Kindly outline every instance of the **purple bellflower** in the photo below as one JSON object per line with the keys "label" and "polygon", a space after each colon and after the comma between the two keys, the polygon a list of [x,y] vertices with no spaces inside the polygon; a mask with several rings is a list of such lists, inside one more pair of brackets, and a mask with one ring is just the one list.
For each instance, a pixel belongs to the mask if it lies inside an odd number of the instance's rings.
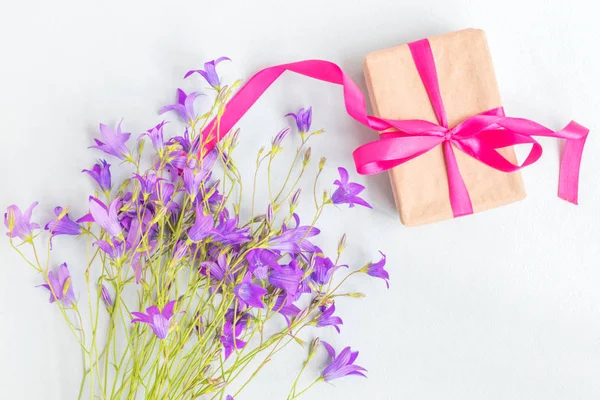
{"label": "purple bellflower", "polygon": [[349,181],[349,175],[346,169],[340,166],[338,169],[340,176],[340,180],[333,181],[338,187],[331,197],[332,202],[337,205],[346,203],[352,208],[356,204],[371,208],[370,204],[360,197],[359,194],[364,190],[364,186]]}
{"label": "purple bellflower", "polygon": [[288,326],[289,328],[291,324],[290,318],[296,317],[301,311],[297,306],[293,304],[292,299],[285,295],[280,295],[277,299],[273,308],[273,310],[284,316]]}
{"label": "purple bellflower", "polygon": [[[267,244],[267,248],[284,252],[295,253],[299,253],[303,248],[303,244],[309,244],[307,238],[315,236],[319,234],[320,230],[316,228],[308,226],[300,226],[300,227],[289,229],[283,232],[279,235],[270,239]],[[308,247],[314,247],[313,245]]]}
{"label": "purple bellflower", "polygon": [[136,312],[131,313],[134,317],[131,322],[134,323],[139,322],[144,323],[150,326],[157,337],[161,340],[165,339],[168,335],[170,327],[170,322],[173,317],[173,311],[176,300],[172,300],[166,304],[161,311],[156,305],[147,308],[146,313]]}
{"label": "purple bellflower", "polygon": [[113,200],[108,207],[103,202],[90,195],[89,200],[90,212],[95,222],[107,232],[112,238],[122,236],[122,230],[117,213],[121,203],[119,199]]}
{"label": "purple bellflower", "polygon": [[227,209],[223,209],[219,215],[219,224],[214,228],[212,232],[214,240],[226,245],[232,245],[245,243],[250,241],[249,227],[247,228],[236,228],[239,221],[237,214],[234,218],[230,218],[229,213]]}
{"label": "purple bellflower", "polygon": [[313,271],[311,275],[312,280],[318,285],[322,286],[329,283],[333,274],[338,268],[343,267],[348,267],[345,265],[335,266],[329,257],[325,258],[317,256],[314,262]]}
{"label": "purple bellflower", "polygon": [[359,352],[352,352],[350,347],[345,348],[336,356],[335,351],[331,345],[324,341],[321,342],[333,360],[322,372],[321,377],[327,382],[347,376],[352,375],[357,375],[366,377],[365,372],[367,370],[362,367],[354,364],[354,363],[358,356]]}
{"label": "purple bellflower", "polygon": [[139,181],[142,193],[146,197],[154,193],[157,182],[158,182],[164,179],[160,178],[154,174],[149,174],[142,176],[133,173],[133,177]]}
{"label": "purple bellflower", "polygon": [[198,242],[204,239],[211,234],[213,227],[214,222],[212,215],[204,215],[201,207],[196,207],[196,213],[195,222],[193,226],[189,229],[188,234],[189,239],[193,242]]}
{"label": "purple bellflower", "polygon": [[104,160],[100,160],[100,163],[95,164],[91,170],[81,170],[86,173],[96,181],[101,189],[106,192],[110,191],[111,187],[111,178],[110,165]]}
{"label": "purple bellflower", "polygon": [[193,122],[196,118],[196,113],[194,109],[194,101],[202,94],[198,92],[193,92],[187,95],[182,89],[178,89],[178,102],[179,103],[165,106],[160,110],[160,114],[162,114],[171,111],[175,111],[184,122],[189,123]]}
{"label": "purple bellflower", "polygon": [[163,128],[167,121],[163,121],[151,129],[150,129],[145,133],[141,134],[138,138],[138,140],[145,136],[149,137],[152,143],[155,150],[160,154],[163,150],[165,145],[164,142],[164,137]]}
{"label": "purple bellflower", "polygon": [[50,292],[50,298],[49,302],[52,303],[58,300],[65,307],[70,307],[76,302],[69,270],[66,263],[63,263],[59,268],[56,274],[51,270],[48,274],[48,280],[49,284],[45,284],[39,285],[45,288]]}
{"label": "purple bellflower", "polygon": [[307,109],[301,108],[296,114],[292,113],[286,114],[286,117],[290,116],[294,117],[297,127],[299,132],[303,133],[307,133],[310,129],[311,124],[312,120],[312,106]]}
{"label": "purple bellflower", "polygon": [[121,123],[119,123],[117,127],[116,131],[106,125],[100,123],[100,132],[104,141],[104,142],[97,139],[94,139],[97,145],[93,146],[89,148],[96,148],[106,153],[114,156],[122,160],[127,158],[131,158],[126,143],[129,139],[132,133],[121,133]]}
{"label": "purple bellflower", "polygon": [[239,301],[243,304],[253,307],[262,309],[265,306],[262,300],[262,297],[267,294],[267,290],[260,286],[252,283],[251,273],[250,275],[249,271],[244,277],[241,283],[235,286],[234,292]]}
{"label": "purple bellflower", "polygon": [[199,173],[195,174],[191,169],[186,167],[183,171],[183,177],[184,187],[186,192],[190,197],[194,201],[199,191],[200,186],[202,182],[207,175],[209,171],[204,169],[202,169]]}
{"label": "purple bellflower", "polygon": [[288,299],[293,299],[298,292],[299,286],[304,274],[304,272],[298,267],[297,263],[293,262],[287,266],[283,266],[271,272],[269,279],[270,284],[285,291],[287,295]]}
{"label": "purple bellflower", "polygon": [[328,308],[322,305],[320,308],[321,314],[316,317],[315,322],[315,326],[320,327],[332,326],[336,329],[338,333],[340,333],[340,329],[338,325],[344,324],[341,318],[333,315],[335,311],[335,304],[333,304]]}
{"label": "purple bellflower", "polygon": [[247,253],[246,258],[248,265],[249,270],[257,279],[264,280],[268,278],[269,269],[274,268],[279,268],[277,261],[280,257],[275,253],[266,249],[252,249]]}
{"label": "purple bellflower", "polygon": [[70,219],[68,213],[64,212],[62,207],[58,206],[54,208],[54,212],[57,218],[48,222],[45,226],[45,230],[49,230],[52,236],[63,235],[71,235],[76,236],[81,233],[81,227],[74,221]]}
{"label": "purple bellflower", "polygon": [[235,350],[241,349],[245,347],[246,342],[238,338],[241,334],[243,330],[242,324],[236,324],[234,329],[232,322],[225,322],[223,329],[223,334],[220,339],[223,346],[225,352],[224,356],[226,360],[231,354]]}
{"label": "purple bellflower", "polygon": [[216,261],[205,261],[200,264],[201,268],[200,272],[204,275],[209,276],[219,281],[223,281],[227,275],[228,281],[232,280],[232,276],[229,273],[229,265],[226,254],[222,253],[217,257]]}
{"label": "purple bellflower", "polygon": [[367,266],[362,269],[362,271],[373,277],[379,278],[384,280],[388,289],[389,289],[389,273],[384,269],[386,262],[386,255],[380,251],[382,258],[377,262],[368,264]]}
{"label": "purple bellflower", "polygon": [[18,206],[14,205],[9,206],[6,213],[4,215],[4,223],[9,231],[6,235],[12,238],[18,237],[24,241],[28,241],[32,239],[33,231],[40,228],[39,224],[30,222],[33,210],[38,204],[38,202],[34,202],[22,213]]}
{"label": "purple bellflower", "polygon": [[231,61],[228,57],[219,57],[221,58],[204,63],[204,70],[190,70],[185,74],[184,79],[196,73],[200,74],[207,82],[211,86],[216,90],[220,90],[220,79],[216,71],[216,66],[221,62],[226,60]]}

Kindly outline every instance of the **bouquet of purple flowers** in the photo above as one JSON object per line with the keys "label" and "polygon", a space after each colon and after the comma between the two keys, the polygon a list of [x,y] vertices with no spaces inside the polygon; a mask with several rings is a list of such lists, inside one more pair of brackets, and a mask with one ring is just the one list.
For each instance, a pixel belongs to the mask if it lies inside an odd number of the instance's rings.
{"label": "bouquet of purple flowers", "polygon": [[[335,300],[341,297],[363,297],[360,293],[343,293],[344,282],[353,275],[365,274],[388,281],[384,258],[354,269],[340,263],[347,238],[342,234],[335,256],[328,257],[313,241],[320,232],[315,223],[327,207],[345,205],[371,207],[360,195],[365,187],[351,182],[347,170],[341,167],[334,188],[319,195],[315,194],[326,159],[319,160],[312,199],[316,212],[307,224],[295,212],[302,196],[298,185],[312,160],[308,141],[323,130],[311,131],[312,108],[285,116],[294,118],[300,143],[281,187],[275,189],[270,176],[291,126],[282,130],[257,155],[250,216],[242,222],[242,177],[231,156],[238,143],[238,131],[227,136],[215,149],[203,155],[202,129],[212,117],[218,118],[239,82],[224,86],[215,69],[221,58],[185,75],[201,74],[215,94],[211,108],[201,115],[194,105],[200,93],[178,90],[178,102],[164,107],[160,113],[175,112],[185,124],[184,134],[165,139],[166,120],[139,136],[135,148],[128,147],[131,134],[123,131],[120,123],[115,129],[100,123],[100,138],[93,147],[116,159],[128,178],[114,183],[110,164],[102,159],[85,173],[97,183],[97,190],[89,199],[89,213],[73,220],[67,208],[55,207],[55,218],[45,224],[46,238],[42,242],[41,226],[31,220],[36,201],[23,212],[15,205],[9,206],[4,219],[11,245],[40,276],[40,286],[47,290],[84,354],[80,399],[87,392],[92,398],[113,399],[144,397],[150,399],[234,398],[250,382],[270,359],[286,345],[293,342],[307,347],[307,356],[289,392],[288,399],[296,399],[318,382],[327,382],[349,375],[365,375],[366,369],[356,364],[358,353],[347,347],[337,353],[330,344],[315,337],[309,345],[299,335],[308,328],[341,330],[342,320],[336,313]],[[87,266],[72,267],[84,272],[85,288],[74,287],[68,264],[52,260],[52,241],[58,235],[70,235],[87,241],[91,250]],[[330,355],[330,361],[315,380],[299,388],[300,377],[320,347]],[[254,209],[258,174],[267,169],[269,204],[261,213]],[[144,151],[147,138],[152,144],[151,155]],[[46,260],[41,259],[42,248],[47,248]]]}

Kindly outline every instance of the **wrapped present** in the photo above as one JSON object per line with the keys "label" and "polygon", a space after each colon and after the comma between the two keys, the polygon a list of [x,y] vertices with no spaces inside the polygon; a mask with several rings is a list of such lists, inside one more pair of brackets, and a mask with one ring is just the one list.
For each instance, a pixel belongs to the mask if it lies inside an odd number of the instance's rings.
{"label": "wrapped present", "polygon": [[[436,67],[441,95],[450,129],[469,117],[502,106],[491,57],[484,32],[475,28],[433,37],[429,39]],[[364,71],[374,113],[381,118],[399,120],[419,119],[436,123],[437,119],[427,93],[414,63],[410,48],[408,44],[367,54],[364,64]],[[443,150],[441,144],[428,152],[390,170],[390,178],[397,207],[403,224],[411,226],[434,222],[454,217],[450,202],[448,181]],[[490,167],[462,152],[455,152],[458,166],[468,191],[474,212],[482,211],[515,202],[525,197],[524,185],[519,171],[508,173]],[[515,165],[517,161],[512,146],[498,150]]]}
{"label": "wrapped present", "polygon": [[[367,55],[365,71],[376,116],[368,115],[364,95],[338,65],[325,60],[306,60],[269,67],[258,72],[232,97],[219,117],[210,122],[203,131],[203,146],[199,153],[207,154],[276,80],[287,71],[343,86],[343,95],[347,113],[358,122],[380,133],[379,138],[356,149],[353,156],[357,172],[368,175],[390,170],[391,182],[402,223],[410,226],[424,224],[466,215],[518,201],[526,196],[519,170],[537,161],[542,156],[542,147],[534,137],[543,136],[566,140],[561,161],[558,190],[559,197],[574,204],[578,202],[579,172],[583,149],[589,130],[573,121],[560,131],[554,131],[528,119],[506,116],[501,105],[492,63],[484,34],[481,30],[470,29],[418,41]],[[512,145],[531,144],[531,148],[523,163],[518,164]]]}

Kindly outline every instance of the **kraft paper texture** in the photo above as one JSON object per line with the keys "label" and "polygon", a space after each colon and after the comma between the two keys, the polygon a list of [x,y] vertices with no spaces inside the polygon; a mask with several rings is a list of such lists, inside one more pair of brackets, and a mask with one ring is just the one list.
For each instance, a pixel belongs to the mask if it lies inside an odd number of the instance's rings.
{"label": "kraft paper texture", "polygon": [[[429,38],[438,74],[440,89],[450,128],[471,116],[501,106],[500,98],[491,57],[484,32],[475,28]],[[365,59],[364,70],[374,114],[380,117],[390,119],[420,119],[437,123],[433,109],[413,61],[408,44],[369,54]],[[403,225],[415,226],[453,218],[448,189],[448,183],[442,146],[441,145],[426,153],[390,170],[390,178],[397,207]],[[520,172],[507,173],[496,170],[454,148],[460,171],[467,187],[475,213],[518,201],[526,196]],[[498,150],[512,162],[517,162],[513,147]]]}

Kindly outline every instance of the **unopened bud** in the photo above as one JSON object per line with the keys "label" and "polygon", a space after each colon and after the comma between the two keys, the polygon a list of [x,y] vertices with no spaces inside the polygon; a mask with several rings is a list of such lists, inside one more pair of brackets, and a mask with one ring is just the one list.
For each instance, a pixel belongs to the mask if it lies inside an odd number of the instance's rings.
{"label": "unopened bud", "polygon": [[346,234],[344,233],[341,238],[338,244],[337,251],[340,255],[346,246]]}
{"label": "unopened bud", "polygon": [[237,128],[231,135],[231,140],[230,138],[231,143],[231,147],[236,147],[238,143],[239,138],[240,128]]}
{"label": "unopened bud", "polygon": [[319,170],[322,170],[324,167],[326,162],[326,158],[324,157],[322,157],[319,162]]}
{"label": "unopened bud", "polygon": [[349,293],[348,296],[354,298],[364,298],[367,296],[363,293],[357,292],[355,293]]}
{"label": "unopened bud", "polygon": [[113,301],[108,290],[104,285],[100,285],[101,295],[102,300],[109,311],[113,306]]}
{"label": "unopened bud", "polygon": [[306,363],[310,362],[310,361],[316,353],[319,347],[320,343],[320,340],[317,336],[311,343],[309,350],[308,358],[306,361]]}
{"label": "unopened bud", "polygon": [[297,205],[298,203],[301,192],[301,189],[297,189],[294,193],[291,200],[292,205]]}
{"label": "unopened bud", "polygon": [[311,155],[312,151],[311,150],[311,146],[310,148],[309,146],[304,155],[303,164],[306,165],[310,162]]}
{"label": "unopened bud", "polygon": [[269,204],[267,210],[266,218],[267,224],[271,225],[273,222],[274,218],[274,214],[272,204]]}
{"label": "unopened bud", "polygon": [[145,140],[139,140],[138,142],[137,151],[138,155],[142,155],[144,148],[145,144]]}

